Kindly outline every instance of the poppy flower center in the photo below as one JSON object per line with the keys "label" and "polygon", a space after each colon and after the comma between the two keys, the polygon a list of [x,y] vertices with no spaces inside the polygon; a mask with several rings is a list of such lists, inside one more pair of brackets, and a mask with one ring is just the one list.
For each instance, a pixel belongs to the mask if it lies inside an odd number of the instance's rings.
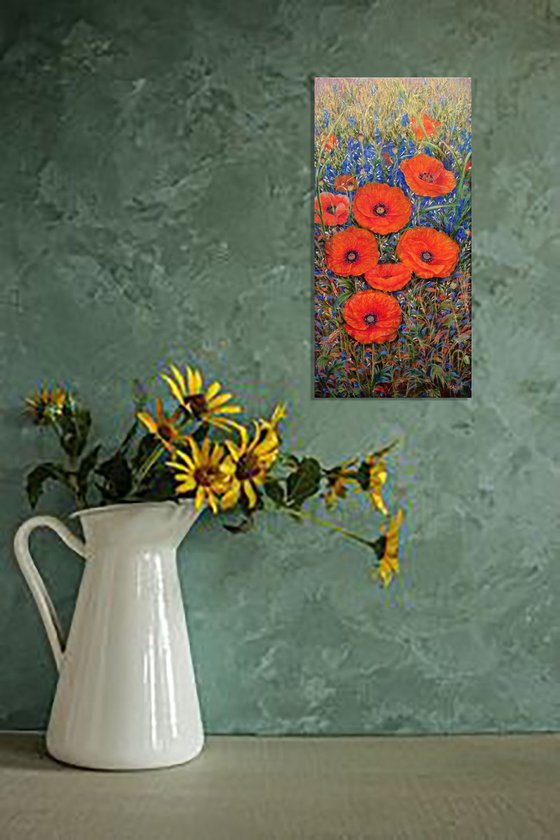
{"label": "poppy flower center", "polygon": [[358,259],[358,254],[355,250],[351,250],[346,253],[346,260],[350,262],[354,262]]}
{"label": "poppy flower center", "polygon": [[335,215],[336,213],[337,208],[336,205],[332,204],[326,207],[327,213]]}
{"label": "poppy flower center", "polygon": [[376,215],[381,216],[386,215],[387,211],[387,207],[382,203],[378,203],[373,207],[373,211]]}
{"label": "poppy flower center", "polygon": [[373,325],[377,322],[377,317],[374,313],[369,313],[364,317],[364,321],[368,326],[372,326]]}
{"label": "poppy flower center", "polygon": [[420,179],[428,183],[434,183],[436,180],[436,176],[431,173],[427,172],[422,172],[419,176]]}
{"label": "poppy flower center", "polygon": [[433,255],[430,251],[426,250],[422,252],[420,256],[423,261],[427,263],[430,263],[433,259]]}

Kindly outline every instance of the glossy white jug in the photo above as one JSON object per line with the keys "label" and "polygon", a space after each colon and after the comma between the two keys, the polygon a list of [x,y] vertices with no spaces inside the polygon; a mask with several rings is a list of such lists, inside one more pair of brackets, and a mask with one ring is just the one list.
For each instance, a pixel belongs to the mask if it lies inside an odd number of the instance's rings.
{"label": "glossy white jug", "polygon": [[[14,540],[15,555],[39,609],[60,674],[46,737],[48,753],[66,763],[89,768],[120,770],[158,768],[187,762],[201,751],[204,739],[175,551],[197,517],[191,500],[180,504],[171,501],[120,505],[83,510],[72,515],[80,519],[85,539],[83,543],[57,518],[37,515],[21,525]],[[86,560],[68,640],[64,646],[57,613],[28,549],[30,532],[39,527],[52,528],[66,544]]]}

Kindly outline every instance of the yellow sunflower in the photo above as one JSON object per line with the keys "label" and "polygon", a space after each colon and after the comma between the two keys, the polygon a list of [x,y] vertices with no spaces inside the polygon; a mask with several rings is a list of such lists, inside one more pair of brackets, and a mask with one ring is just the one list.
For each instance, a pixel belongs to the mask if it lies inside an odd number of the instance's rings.
{"label": "yellow sunflower", "polygon": [[45,425],[51,422],[63,414],[65,405],[70,401],[70,396],[67,391],[59,387],[51,388],[44,386],[33,394],[26,398],[26,411],[31,417],[33,421],[36,425]]}
{"label": "yellow sunflower", "polygon": [[287,415],[286,407],[284,403],[280,403],[275,406],[273,413],[269,421],[262,421],[263,423],[267,423],[271,426],[276,429],[281,421],[284,420]]}
{"label": "yellow sunflower", "polygon": [[395,575],[399,573],[400,569],[399,562],[399,535],[400,529],[404,516],[402,509],[399,509],[395,515],[390,520],[387,530],[384,554],[380,562],[377,572],[379,578],[385,587],[388,587]]}
{"label": "yellow sunflower", "polygon": [[373,506],[385,516],[389,516],[389,513],[382,494],[382,489],[387,480],[388,475],[386,466],[383,458],[372,456],[367,456],[365,462],[369,468],[369,485],[368,490]]}
{"label": "yellow sunflower", "polygon": [[167,384],[173,396],[189,417],[223,429],[237,428],[238,424],[224,415],[241,413],[241,408],[239,406],[228,404],[232,398],[231,394],[221,392],[221,384],[215,380],[205,391],[203,379],[199,371],[186,367],[186,376],[176,365],[170,365],[170,374],[162,374],[162,378]]}
{"label": "yellow sunflower", "polygon": [[148,430],[152,434],[158,439],[169,452],[173,453],[177,444],[182,440],[181,431],[177,428],[176,423],[180,416],[180,411],[175,411],[172,416],[167,416],[163,408],[162,399],[156,398],[156,418],[144,411],[137,413],[137,418]]}
{"label": "yellow sunflower", "polygon": [[344,498],[352,482],[357,482],[356,476],[351,473],[350,468],[355,465],[356,461],[352,461],[343,463],[340,468],[330,471],[327,476],[328,486],[323,496],[324,501],[327,508],[334,508],[339,498]]}
{"label": "yellow sunflower", "polygon": [[268,472],[278,457],[279,451],[279,441],[276,428],[272,426],[270,421],[254,421],[255,433],[250,441],[248,431],[243,427],[239,427],[240,440],[239,445],[229,440],[225,444],[229,453],[224,460],[223,468],[230,478],[231,482],[222,500],[222,508],[226,510],[236,506],[243,492],[249,509],[253,509],[257,505],[258,499],[258,487],[262,485],[266,479]]}
{"label": "yellow sunflower", "polygon": [[184,494],[195,491],[195,510],[199,511],[206,503],[215,514],[219,512],[218,497],[222,496],[228,488],[230,479],[223,469],[224,448],[219,444],[211,445],[210,439],[206,437],[200,447],[192,437],[185,438],[191,448],[189,453],[180,450],[176,450],[174,460],[167,463],[170,468],[176,471],[175,478],[177,482],[177,493]]}

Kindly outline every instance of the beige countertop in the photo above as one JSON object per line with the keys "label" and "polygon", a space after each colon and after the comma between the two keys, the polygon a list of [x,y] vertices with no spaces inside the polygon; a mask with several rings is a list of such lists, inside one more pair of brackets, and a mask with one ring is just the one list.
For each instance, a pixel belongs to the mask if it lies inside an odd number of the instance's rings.
{"label": "beige countertop", "polygon": [[0,736],[0,840],[258,840],[453,840],[553,840],[560,837],[560,735],[511,735],[507,736],[302,738],[210,737],[202,755],[189,765],[166,770],[129,773],[113,773],[79,770],[57,764],[46,755],[40,735],[4,734]]}

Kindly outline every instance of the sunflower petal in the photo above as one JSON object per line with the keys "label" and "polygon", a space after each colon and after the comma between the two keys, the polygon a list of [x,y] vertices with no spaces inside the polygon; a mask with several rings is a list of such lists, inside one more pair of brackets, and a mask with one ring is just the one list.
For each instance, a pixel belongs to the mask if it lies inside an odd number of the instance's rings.
{"label": "sunflower petal", "polygon": [[236,414],[242,411],[241,407],[234,405],[223,405],[216,409],[214,405],[210,410],[214,412],[218,410],[220,414]]}
{"label": "sunflower petal", "polygon": [[211,490],[207,490],[207,501],[210,508],[213,513],[216,514],[219,512],[219,508],[216,496],[214,494]]}
{"label": "sunflower petal", "polygon": [[179,493],[189,492],[196,487],[196,482],[192,476],[186,476],[184,481],[181,482],[176,488]]}
{"label": "sunflower petal", "polygon": [[209,397],[207,393],[206,397],[209,408],[214,411],[219,407],[228,402],[232,399],[233,395],[230,393],[225,393],[225,392],[216,396]]}
{"label": "sunflower petal", "polygon": [[198,370],[193,368],[187,367],[187,378],[190,395],[201,393],[203,382],[201,374]]}
{"label": "sunflower petal", "polygon": [[154,435],[157,431],[158,427],[156,422],[151,415],[146,412],[137,412],[137,419]]}
{"label": "sunflower petal", "polygon": [[241,451],[234,442],[229,439],[225,441],[225,445],[234,461],[238,461],[241,456]]}
{"label": "sunflower petal", "polygon": [[186,388],[185,379],[183,374],[180,369],[171,363],[170,368],[180,389],[183,395],[185,394]]}
{"label": "sunflower petal", "polygon": [[208,405],[219,392],[222,387],[218,381],[214,381],[208,388],[205,394],[205,398]]}
{"label": "sunflower petal", "polygon": [[170,377],[166,374],[162,374],[161,377],[167,384],[173,396],[178,402],[182,404],[184,396],[176,382]]}
{"label": "sunflower petal", "polygon": [[196,492],[195,499],[195,511],[197,512],[201,510],[205,503],[206,494],[205,492],[205,488],[199,485]]}
{"label": "sunflower petal", "polygon": [[249,510],[255,507],[257,503],[257,496],[250,480],[247,479],[243,481],[243,489],[247,498],[248,502]]}
{"label": "sunflower petal", "polygon": [[221,505],[223,510],[228,510],[234,507],[238,503],[241,489],[241,485],[239,481],[235,480],[232,484],[230,488],[224,495],[221,500]]}

